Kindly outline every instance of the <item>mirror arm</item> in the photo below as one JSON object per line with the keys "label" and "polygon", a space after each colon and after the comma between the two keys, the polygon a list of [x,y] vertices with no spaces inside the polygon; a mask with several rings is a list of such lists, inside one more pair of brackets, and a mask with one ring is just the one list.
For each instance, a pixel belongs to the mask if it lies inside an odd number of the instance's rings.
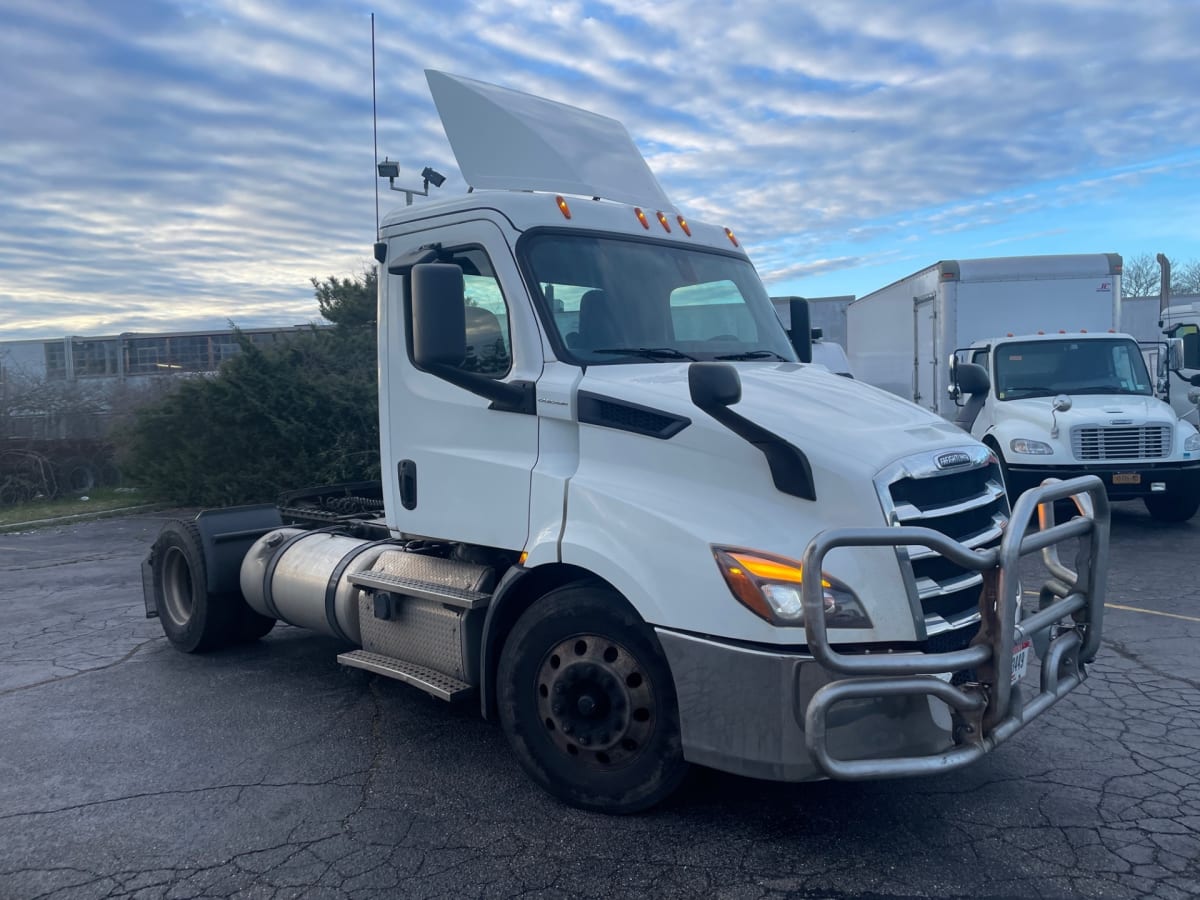
{"label": "mirror arm", "polygon": [[489,408],[494,410],[532,415],[536,414],[536,387],[533,381],[517,380],[510,382],[499,381],[476,373],[463,371],[455,366],[440,364],[427,367],[430,373],[465,390],[492,401]]}

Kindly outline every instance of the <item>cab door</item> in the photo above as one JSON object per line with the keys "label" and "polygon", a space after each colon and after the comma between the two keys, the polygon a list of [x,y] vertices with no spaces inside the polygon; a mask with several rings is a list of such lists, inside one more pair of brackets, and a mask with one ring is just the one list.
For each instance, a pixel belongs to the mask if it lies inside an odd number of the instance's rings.
{"label": "cab door", "polygon": [[[389,527],[395,532],[515,550],[524,548],[528,535],[531,473],[538,455],[538,420],[534,414],[493,409],[489,400],[416,367],[411,353],[411,268],[393,272],[385,268],[381,281],[380,348],[381,463]],[[462,368],[503,381],[536,381],[542,370],[541,343],[535,320],[509,245],[501,229],[490,221],[479,219],[389,238],[388,262],[410,258],[421,248],[435,248],[436,261],[459,265],[464,276],[468,347]]]}

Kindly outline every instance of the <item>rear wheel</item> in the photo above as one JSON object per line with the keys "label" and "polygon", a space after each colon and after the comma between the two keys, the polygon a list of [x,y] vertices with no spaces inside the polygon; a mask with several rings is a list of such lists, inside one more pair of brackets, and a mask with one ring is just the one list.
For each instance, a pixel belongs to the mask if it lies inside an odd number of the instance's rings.
{"label": "rear wheel", "polygon": [[1200,507],[1200,491],[1193,490],[1184,492],[1149,495],[1142,499],[1148,511],[1153,518],[1159,521],[1171,523],[1178,523],[1186,521],[1192,518]]}
{"label": "rear wheel", "polygon": [[173,521],[166,524],[156,540],[152,555],[154,597],[159,620],[167,637],[176,648],[184,652],[202,652],[219,648],[239,639],[239,618],[246,601],[237,593],[210,593],[207,588],[207,574],[200,532],[193,522]]}
{"label": "rear wheel", "polygon": [[608,813],[631,813],[651,807],[671,794],[683,780],[689,765],[683,760],[676,698],[670,672],[654,634],[610,587],[576,583],[548,593],[521,616],[503,647],[498,672],[498,703],[500,718],[509,741],[526,772],[544,789],[573,806]]}

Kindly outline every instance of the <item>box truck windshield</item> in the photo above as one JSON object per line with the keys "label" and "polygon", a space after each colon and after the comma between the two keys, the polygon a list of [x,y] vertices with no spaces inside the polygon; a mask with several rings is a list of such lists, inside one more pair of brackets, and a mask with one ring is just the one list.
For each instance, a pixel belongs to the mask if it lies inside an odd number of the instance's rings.
{"label": "box truck windshield", "polygon": [[778,359],[794,362],[795,354],[754,269],[745,257],[654,243],[587,235],[546,232],[529,236],[521,247],[532,282],[540,286],[551,330],[567,360],[585,365],[650,360]]}
{"label": "box truck windshield", "polygon": [[1151,381],[1138,346],[1130,340],[1063,340],[1007,343],[998,347],[995,367],[997,399],[1012,400],[1066,394],[1152,394]]}

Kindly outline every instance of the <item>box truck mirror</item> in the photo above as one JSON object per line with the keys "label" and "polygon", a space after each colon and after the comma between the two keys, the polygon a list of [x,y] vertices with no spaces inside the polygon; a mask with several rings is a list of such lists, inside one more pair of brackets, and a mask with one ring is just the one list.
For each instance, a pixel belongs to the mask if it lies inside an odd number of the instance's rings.
{"label": "box truck mirror", "polygon": [[1168,338],[1166,342],[1167,346],[1167,368],[1171,371],[1178,371],[1184,367],[1185,348],[1184,347],[1184,339],[1178,338]]}
{"label": "box truck mirror", "polygon": [[964,394],[984,394],[991,388],[990,379],[986,370],[981,365],[970,363],[960,363],[954,367],[953,372],[957,388]]}
{"label": "box truck mirror", "polygon": [[789,308],[791,323],[790,337],[799,361],[803,363],[812,363],[812,332],[810,314],[808,303],[804,298],[794,297],[790,299]]}

